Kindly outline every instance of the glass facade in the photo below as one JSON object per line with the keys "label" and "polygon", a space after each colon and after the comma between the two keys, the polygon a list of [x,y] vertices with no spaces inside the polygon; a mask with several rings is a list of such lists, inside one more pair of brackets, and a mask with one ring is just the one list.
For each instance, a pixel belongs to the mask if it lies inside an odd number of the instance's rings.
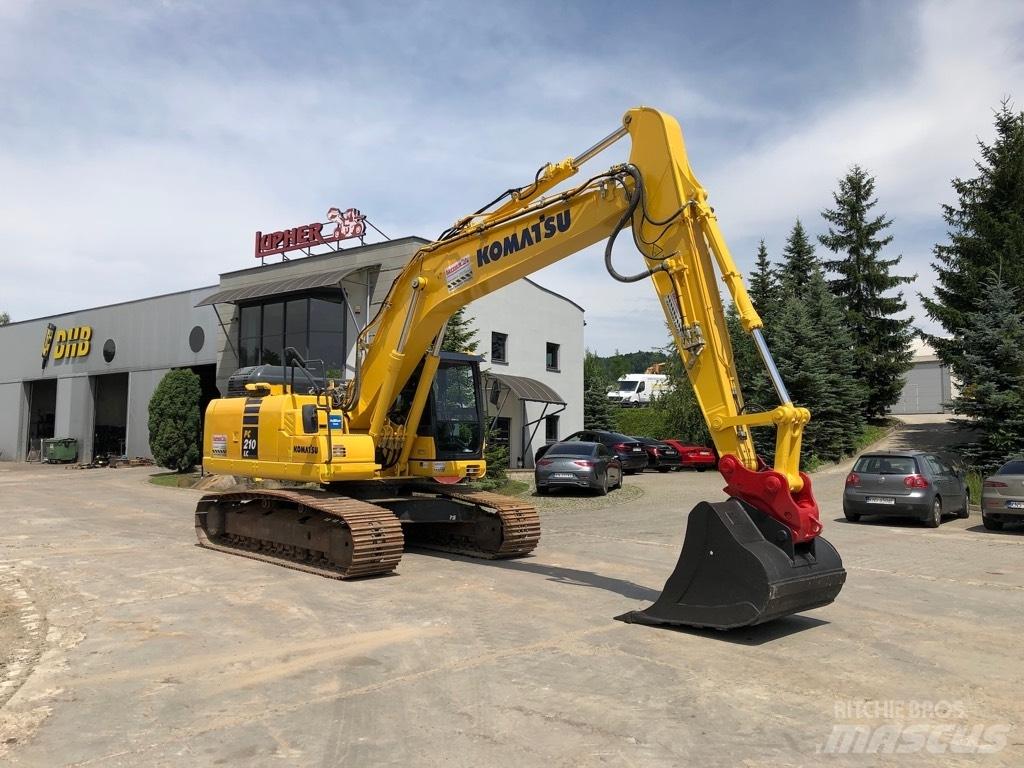
{"label": "glass facade", "polygon": [[282,365],[284,360],[283,349],[288,346],[294,347],[306,360],[322,360],[328,377],[342,378],[345,370],[346,348],[344,328],[344,304],[341,296],[324,294],[313,296],[270,300],[239,307],[238,339],[239,367],[264,364]]}

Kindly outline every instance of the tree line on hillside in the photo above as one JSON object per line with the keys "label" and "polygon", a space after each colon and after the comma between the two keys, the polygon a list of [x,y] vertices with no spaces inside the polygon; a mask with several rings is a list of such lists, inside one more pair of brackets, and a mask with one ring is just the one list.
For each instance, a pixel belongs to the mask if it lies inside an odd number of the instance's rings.
{"label": "tree line on hillside", "polygon": [[[764,333],[794,403],[810,408],[813,417],[804,434],[804,453],[820,460],[834,460],[852,452],[867,423],[881,419],[899,399],[912,358],[911,343],[915,335],[900,286],[913,282],[915,276],[897,274],[901,256],[888,256],[890,218],[876,210],[875,177],[856,164],[838,182],[832,205],[821,212],[824,226],[816,241],[827,253],[821,257],[801,221],[796,219],[778,261],[772,260],[762,239],[749,281],[750,296],[765,324]],[[979,142],[981,159],[976,162],[977,177],[951,181],[959,202],[942,207],[950,242],[934,246],[935,297],[921,296],[928,315],[945,329],[946,337],[924,335],[963,386],[952,407],[982,433],[979,440],[964,450],[977,465],[987,468],[1024,451],[1024,285],[1024,112],[1014,112],[1006,101],[995,115],[996,138],[991,145]],[[750,337],[742,329],[735,308],[730,306],[727,316],[746,411],[772,409],[779,402]],[[702,431],[691,389],[677,364],[669,369],[676,384],[671,396],[653,405],[644,418],[652,436],[693,438]],[[589,427],[617,423],[603,394],[610,377],[608,360],[588,353],[585,369],[585,421]],[[774,453],[773,430],[754,430],[758,451],[770,458]],[[638,365],[617,374],[644,370]]]}

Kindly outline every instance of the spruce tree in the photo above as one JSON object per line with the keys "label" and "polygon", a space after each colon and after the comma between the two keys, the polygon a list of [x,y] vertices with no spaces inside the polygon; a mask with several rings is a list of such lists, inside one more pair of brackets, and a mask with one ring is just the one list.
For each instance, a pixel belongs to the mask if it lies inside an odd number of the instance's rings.
{"label": "spruce tree", "polygon": [[1024,291],[1024,112],[1014,112],[1006,101],[995,114],[996,137],[991,144],[979,143],[981,159],[976,162],[977,176],[969,179],[954,178],[951,183],[958,197],[957,205],[943,205],[943,214],[948,227],[949,243],[935,246],[933,267],[936,274],[935,297],[921,297],[929,316],[941,324],[949,338],[927,337],[947,365],[957,369],[967,348],[963,337],[968,325],[967,318],[987,291],[985,282],[991,274],[999,274],[1005,286]]}
{"label": "spruce tree", "polygon": [[778,278],[770,260],[764,240],[762,239],[759,244],[756,259],[755,269],[751,273],[748,292],[755,308],[768,326],[768,319],[776,309],[781,298]]}
{"label": "spruce tree", "polygon": [[4,311],[5,312],[0,312],[0,326],[7,326],[10,322],[10,317],[8,312]]}
{"label": "spruce tree", "polygon": [[586,349],[584,361],[584,429],[610,430],[614,428],[614,406],[607,400],[607,379],[601,364],[601,358],[591,351]]}
{"label": "spruce tree", "polygon": [[886,260],[879,254],[894,238],[884,233],[892,223],[884,214],[873,216],[870,210],[876,205],[874,177],[855,164],[840,182],[838,191],[833,194],[836,208],[823,210],[822,216],[830,225],[827,234],[818,236],[819,242],[839,257],[823,262],[826,269],[839,275],[828,283],[845,314],[847,325],[853,335],[855,375],[867,388],[863,414],[868,417],[882,416],[901,396],[905,375],[911,366],[912,318],[895,317],[908,308],[901,292],[889,296],[885,294],[900,285],[913,282],[916,276],[893,275],[890,270],[900,263],[901,256]]}
{"label": "spruce tree", "polygon": [[479,343],[476,337],[478,332],[472,325],[472,319],[466,317],[465,307],[460,307],[449,319],[442,344],[443,351],[471,354],[476,353]]}
{"label": "spruce tree", "polygon": [[953,400],[955,413],[969,417],[962,425],[981,431],[979,438],[965,451],[973,461],[983,468],[992,468],[1013,456],[1024,453],[1024,313],[1019,309],[1024,293],[997,278],[991,278],[982,283],[983,293],[976,303],[974,311],[966,313],[959,338],[964,350],[954,370],[963,383],[960,395]]}
{"label": "spruce tree", "polygon": [[801,222],[797,219],[787,239],[783,252],[783,259],[778,271],[779,281],[783,289],[790,294],[800,294],[813,273],[820,270],[821,266],[816,256],[813,244],[809,240]]}

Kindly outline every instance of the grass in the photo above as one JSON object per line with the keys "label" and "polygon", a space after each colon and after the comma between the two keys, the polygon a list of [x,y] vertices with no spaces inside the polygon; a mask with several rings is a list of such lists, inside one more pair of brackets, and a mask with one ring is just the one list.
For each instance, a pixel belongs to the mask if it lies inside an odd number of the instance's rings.
{"label": "grass", "polygon": [[529,483],[522,481],[509,478],[508,479],[496,480],[485,479],[475,483],[467,484],[467,489],[472,490],[487,491],[509,496],[518,496],[530,488]]}
{"label": "grass", "polygon": [[969,496],[972,504],[981,504],[982,484],[986,475],[982,474],[973,469],[968,471],[966,476],[966,480],[969,491]]}
{"label": "grass", "polygon": [[194,472],[188,473],[167,472],[150,475],[149,482],[153,484],[166,487],[189,488],[193,486],[200,476],[199,474]]}

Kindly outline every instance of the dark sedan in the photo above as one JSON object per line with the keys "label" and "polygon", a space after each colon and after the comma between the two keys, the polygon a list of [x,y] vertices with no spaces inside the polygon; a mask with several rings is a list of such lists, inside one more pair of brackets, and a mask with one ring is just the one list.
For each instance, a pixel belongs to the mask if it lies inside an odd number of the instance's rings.
{"label": "dark sedan", "polygon": [[543,495],[556,488],[565,487],[587,488],[598,491],[601,495],[606,495],[610,489],[622,488],[622,462],[602,443],[576,441],[552,444],[545,455],[537,461],[535,471],[535,482],[538,495]]}
{"label": "dark sedan", "polygon": [[[623,471],[627,474],[633,474],[646,468],[648,459],[647,454],[642,444],[632,438],[620,433],[601,430],[581,430],[562,439],[560,443],[575,442],[594,442],[601,443],[620,459]],[[539,461],[551,447],[552,443],[540,447],[535,455],[535,462]]]}
{"label": "dark sedan", "polygon": [[681,458],[677,449],[666,442],[646,437],[635,436],[633,439],[641,443],[646,451],[648,458],[647,468],[654,469],[660,472],[664,473],[681,467]]}

